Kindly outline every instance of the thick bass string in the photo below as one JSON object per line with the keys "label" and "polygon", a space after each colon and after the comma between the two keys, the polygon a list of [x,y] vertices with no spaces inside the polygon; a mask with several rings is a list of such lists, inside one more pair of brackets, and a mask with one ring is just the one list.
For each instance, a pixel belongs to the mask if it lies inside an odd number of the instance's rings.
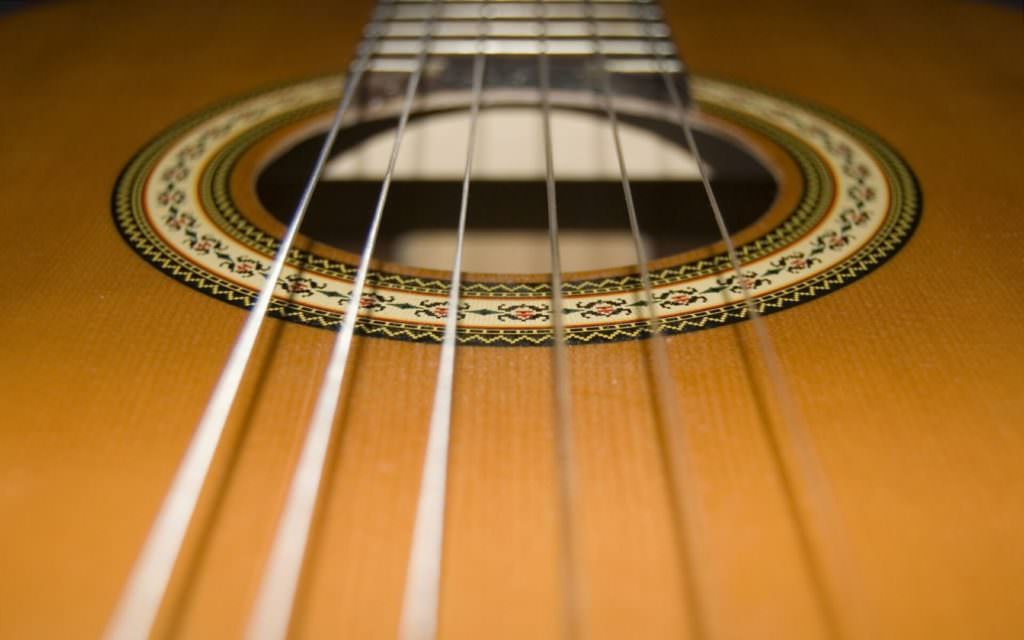
{"label": "thick bass string", "polygon": [[215,453],[221,440],[226,423],[282,271],[346,115],[371,59],[372,47],[367,47],[356,59],[345,82],[334,117],[302,193],[255,304],[249,313],[220,376],[145,542],[106,630],[105,637],[120,640],[148,637],[161,605]]}

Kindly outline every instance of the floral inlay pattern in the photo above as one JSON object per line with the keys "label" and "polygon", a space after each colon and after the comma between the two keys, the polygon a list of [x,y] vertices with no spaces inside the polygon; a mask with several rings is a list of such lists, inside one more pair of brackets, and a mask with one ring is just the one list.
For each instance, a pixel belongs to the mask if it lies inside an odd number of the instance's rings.
{"label": "floral inlay pattern", "polygon": [[[568,338],[575,343],[644,337],[649,330],[648,315],[656,312],[665,331],[680,332],[716,326],[745,318],[742,294],[748,292],[762,312],[769,313],[831,291],[871,270],[891,255],[909,237],[920,210],[914,178],[896,155],[873,136],[835,117],[772,95],[716,80],[693,79],[695,98],[718,114],[734,114],[803,144],[834,179],[829,190],[835,197],[801,233],[755,251],[739,246],[740,256],[751,256],[736,275],[721,255],[702,261],[699,269],[683,264],[653,273],[652,308],[634,276],[596,281],[566,281],[563,308]],[[214,198],[199,198],[210,163],[231,148],[242,135],[335,99],[341,79],[333,77],[308,81],[245,98],[177,126],[142,151],[125,171],[115,191],[115,218],[122,234],[143,257],[190,286],[240,306],[251,305],[270,268],[270,248],[223,227],[225,217],[209,209]],[[550,289],[545,285],[465,283],[457,314],[463,344],[546,344],[551,335]],[[374,272],[360,301],[359,333],[412,340],[440,341],[444,320],[450,314],[447,282]],[[293,251],[277,286],[271,314],[317,326],[336,328],[350,299],[353,267]]]}

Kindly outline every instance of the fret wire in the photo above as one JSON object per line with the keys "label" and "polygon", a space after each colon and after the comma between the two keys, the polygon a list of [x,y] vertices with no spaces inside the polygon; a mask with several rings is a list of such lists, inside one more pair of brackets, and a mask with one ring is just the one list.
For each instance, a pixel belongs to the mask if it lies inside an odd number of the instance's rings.
{"label": "fret wire", "polygon": [[[803,542],[809,572],[823,617],[832,637],[838,638],[845,635],[834,605],[836,598],[829,591],[831,577],[831,590],[843,590],[843,603],[857,609],[858,617],[863,620],[868,613],[863,606],[855,605],[861,598],[853,592],[854,574],[845,553],[849,548],[826,474],[783,371],[779,356],[760,312],[744,282],[742,267],[693,133],[691,122],[676,85],[662,64],[664,57],[652,50],[659,63],[660,73],[679,125],[696,163],[705,194],[720,236],[725,246],[731,270],[740,286],[743,302],[776,400],[781,413],[781,432],[796,460],[796,470],[802,477],[799,487],[808,492],[804,506],[816,515],[819,540],[830,540],[842,553],[824,555],[825,545],[812,542],[806,529],[811,523],[801,524],[798,517],[796,525]],[[788,470],[784,462],[780,461],[780,471],[787,484]],[[831,576],[827,575],[820,563],[830,561]]]}
{"label": "fret wire", "polygon": [[436,638],[443,553],[444,527],[455,363],[462,263],[472,170],[477,138],[477,127],[481,104],[486,58],[484,43],[488,28],[486,20],[487,3],[481,9],[477,51],[472,72],[472,99],[469,118],[469,131],[453,264],[444,333],[423,465],[419,496],[410,550],[398,637],[402,640],[432,640]]}
{"label": "fret wire", "polygon": [[[603,19],[661,19],[661,13],[656,4],[606,3],[598,7],[599,17]],[[508,18],[531,18],[536,16],[535,10],[531,9],[531,3],[522,2],[510,3],[492,4],[492,17],[497,19]],[[580,19],[585,17],[584,3],[580,2],[553,3],[547,7],[546,19]],[[478,8],[468,2],[444,4],[440,18],[445,20],[452,19],[474,19],[478,14]],[[398,19],[426,19],[429,9],[421,4],[397,4],[394,17]]]}
{"label": "fret wire", "polygon": [[[341,328],[330,357],[281,517],[246,634],[250,640],[281,640],[287,636],[310,530],[319,492],[325,460],[335,421],[356,322],[372,256],[403,138],[429,51],[430,30],[424,36],[416,68],[409,79],[391,153],[350,296],[347,302]],[[441,3],[435,0],[435,10]]]}
{"label": "fret wire", "polygon": [[[539,40],[518,38],[498,39],[487,39],[484,52],[488,55],[510,55],[539,56],[542,45]],[[594,56],[594,43],[588,39],[576,38],[550,39],[545,46],[547,55],[553,56],[558,55]],[[610,55],[647,57],[653,47],[648,41],[639,39],[616,39],[606,41],[606,53]],[[478,45],[474,39],[444,39],[435,41],[433,52],[438,55],[474,55]],[[381,39],[377,55],[417,55],[418,40],[402,38],[398,39]],[[675,51],[674,45],[670,41],[662,39],[652,44],[658,55],[672,55]]]}
{"label": "fret wire", "polygon": [[[535,5],[537,0],[445,0],[445,4],[455,5],[464,4],[481,4],[487,2],[494,2],[499,5]],[[659,0],[593,0],[594,4],[603,5],[611,4],[614,5],[654,5]],[[585,4],[586,0],[544,0],[545,4],[550,5],[566,4],[577,5]],[[434,0],[396,0],[398,3],[414,5],[419,4],[428,4]]]}
{"label": "fret wire", "polygon": [[699,570],[700,562],[699,529],[693,507],[697,502],[696,492],[685,476],[686,471],[693,468],[691,445],[676,397],[673,392],[674,384],[664,336],[662,330],[648,264],[649,259],[643,241],[621,138],[618,115],[614,104],[610,73],[607,67],[602,40],[596,26],[596,20],[591,12],[591,35],[595,44],[600,97],[609,125],[620,173],[621,184],[651,333],[650,350],[653,382],[662,436],[669,446],[662,448],[667,462],[674,518],[683,570],[688,578],[684,586],[689,608],[690,634],[694,639],[708,637],[704,613],[707,609],[702,597],[707,593],[705,578]]}
{"label": "fret wire", "polygon": [[[653,33],[645,22],[628,20],[616,21],[599,21],[598,29],[601,36],[607,38],[621,38],[646,39],[653,37],[659,40],[665,40],[668,35],[667,27],[659,24]],[[496,20],[490,23],[488,34],[492,39],[505,38],[537,38],[541,32],[541,26],[534,20]],[[425,26],[421,21],[384,21],[371,23],[366,31],[376,31],[378,36],[385,39],[402,38],[413,38],[422,36]],[[548,23],[546,34],[549,40],[557,38],[581,38],[589,35],[591,27],[583,22],[572,20]],[[462,37],[471,38],[476,35],[476,24],[471,21],[449,20],[436,24],[434,34],[435,39],[441,39]]]}
{"label": "fret wire", "polygon": [[[606,66],[608,70],[618,74],[645,74],[658,73],[659,69],[666,68],[672,73],[682,72],[684,66],[677,60],[670,60],[661,65],[654,59],[642,58],[619,58],[606,58]],[[374,71],[389,72],[402,72],[411,73],[415,68],[416,58],[411,56],[374,57],[369,63],[369,69]]]}
{"label": "fret wire", "polygon": [[246,318],[159,510],[104,633],[106,640],[127,640],[148,638],[164,597],[201,493],[261,327],[286,261],[355,93],[369,65],[376,40],[372,39],[363,49],[346,77],[334,116],[311,172],[255,302]]}
{"label": "fret wire", "polygon": [[576,513],[576,478],[572,423],[572,406],[569,385],[569,371],[563,303],[561,259],[551,124],[550,74],[546,33],[547,13],[543,0],[538,0],[537,8],[542,28],[538,58],[538,67],[545,159],[545,181],[549,231],[551,279],[551,313],[553,329],[552,362],[552,374],[554,382],[555,434],[556,463],[558,476],[560,526],[561,566],[563,585],[563,637],[569,640],[586,637],[583,615],[585,602],[577,548]]}

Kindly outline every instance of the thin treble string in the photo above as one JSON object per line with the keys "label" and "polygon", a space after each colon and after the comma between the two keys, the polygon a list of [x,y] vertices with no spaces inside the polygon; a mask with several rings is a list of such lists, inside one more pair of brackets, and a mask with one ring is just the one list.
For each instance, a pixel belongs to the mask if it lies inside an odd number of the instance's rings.
{"label": "thin treble string", "polygon": [[454,371],[460,298],[462,261],[472,171],[486,62],[485,48],[488,29],[488,1],[484,0],[481,6],[481,20],[472,75],[472,98],[469,120],[469,134],[463,180],[455,250],[445,326],[424,460],[417,508],[408,565],[398,637],[402,640],[433,640],[437,633],[439,607],[449,449],[453,395]]}
{"label": "thin treble string", "polygon": [[697,503],[695,490],[685,477],[686,471],[693,468],[692,449],[673,390],[674,384],[649,269],[647,252],[643,243],[628,171],[622,145],[618,115],[614,105],[612,86],[592,0],[586,0],[587,15],[598,70],[601,102],[609,123],[620,173],[621,182],[651,334],[651,364],[662,437],[668,441],[663,449],[668,468],[675,521],[683,567],[688,579],[684,586],[689,606],[690,635],[695,639],[705,637],[707,632],[702,597],[707,592],[706,581],[700,571],[697,517],[693,507]]}
{"label": "thin treble string", "polygon": [[572,424],[572,407],[569,386],[569,368],[564,317],[562,273],[551,126],[550,76],[547,29],[547,13],[542,0],[538,0],[539,32],[538,70],[546,170],[545,177],[550,249],[553,340],[552,358],[554,386],[556,460],[559,476],[560,551],[563,592],[563,636],[569,640],[586,637],[583,618],[584,598],[580,576],[581,564],[576,546],[576,479]]}
{"label": "thin treble string", "polygon": [[[815,515],[819,539],[817,544],[811,544],[807,532],[801,530],[810,524],[795,523],[806,543],[808,566],[822,613],[833,637],[845,636],[835,608],[836,593],[829,594],[829,585],[833,591],[843,591],[842,602],[851,603],[861,600],[853,588],[854,574],[848,561],[848,546],[827,477],[783,371],[780,359],[761,314],[748,289],[735,245],[729,232],[693,133],[690,119],[675,83],[665,65],[665,55],[657,50],[651,38],[651,51],[657,60],[659,72],[673,106],[677,121],[697,165],[704,190],[743,300],[770,383],[782,415],[782,433],[796,459],[796,470],[801,476],[800,486],[807,492],[805,507]],[[821,540],[829,540],[840,552],[825,556]],[[822,574],[821,561],[829,561],[831,576]],[[856,606],[859,616],[867,613],[862,606]],[[788,471],[783,465],[782,472],[785,477]]]}
{"label": "thin treble string", "polygon": [[107,640],[126,640],[148,638],[165,595],[169,582],[229,415],[281,273],[341,127],[377,42],[376,34],[365,45],[346,78],[333,119],[285,234],[279,245],[263,286],[241,329],[138,557],[104,635]]}
{"label": "thin treble string", "polygon": [[420,51],[415,68],[408,81],[401,114],[388,164],[340,330],[334,344],[281,517],[247,631],[247,638],[254,640],[281,640],[287,635],[322,477],[325,460],[337,412],[349,354],[369,267],[403,138],[427,58],[435,21],[441,4],[440,0],[433,0],[433,7],[426,31],[420,41]]}

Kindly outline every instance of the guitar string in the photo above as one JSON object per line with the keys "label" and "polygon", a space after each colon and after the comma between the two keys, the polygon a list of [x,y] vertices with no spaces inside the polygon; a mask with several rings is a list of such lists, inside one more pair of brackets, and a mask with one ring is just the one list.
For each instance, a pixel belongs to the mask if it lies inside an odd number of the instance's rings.
{"label": "guitar string", "polygon": [[548,18],[544,0],[538,0],[536,5],[539,22],[538,74],[544,146],[546,203],[548,216],[551,280],[552,360],[556,468],[558,475],[559,552],[563,600],[563,637],[569,640],[587,637],[584,625],[584,598],[577,547],[576,480],[572,420],[572,404],[569,385],[570,376],[564,315],[561,256],[551,124],[551,84],[548,48]]}
{"label": "guitar string", "polygon": [[[818,528],[817,532],[808,531],[811,522],[800,523],[800,518],[794,523],[800,536],[811,582],[824,623],[832,637],[839,638],[846,636],[835,606],[837,591],[843,591],[842,602],[852,604],[860,599],[853,588],[854,578],[846,553],[848,548],[828,479],[782,368],[781,361],[759,310],[751,294],[735,247],[710,180],[709,173],[693,134],[692,125],[677,87],[665,65],[665,55],[652,46],[651,50],[687,145],[695,160],[706,197],[742,298],[745,310],[755,337],[781,417],[781,433],[795,459],[805,502],[802,506],[813,515]],[[820,540],[830,540],[835,551],[829,556]],[[789,472],[781,458],[778,463],[785,483]],[[810,533],[818,533],[820,539],[814,545]],[[859,615],[867,614],[862,606],[857,606]],[[822,567],[822,562],[829,562],[829,568]]]}
{"label": "guitar string", "polygon": [[[375,35],[364,46],[346,77],[336,110],[314,165],[254,305],[250,310],[229,355],[134,565],[104,634],[108,640],[127,640],[148,637],[161,606],[216,451],[222,438],[228,417],[237,395],[257,338],[293,243],[307,212],[314,193],[352,100],[368,66],[371,55],[377,44]],[[387,5],[394,0],[384,0]]]}
{"label": "guitar string", "polygon": [[431,14],[420,42],[420,49],[415,67],[408,80],[402,108],[389,160],[342,322],[342,327],[334,343],[299,459],[297,463],[247,630],[247,637],[252,640],[280,640],[287,636],[311,526],[319,493],[326,456],[338,410],[352,340],[372,256],[401,146],[428,56],[434,25],[442,2],[433,0]]}
{"label": "guitar string", "polygon": [[444,331],[415,519],[408,564],[398,637],[403,640],[432,640],[436,637],[438,624],[449,450],[454,384],[454,367],[456,351],[463,255],[472,171],[477,139],[477,127],[481,104],[486,62],[485,52],[489,11],[488,0],[481,3],[481,17],[472,74],[472,91],[467,148],[456,237],[456,244]]}
{"label": "guitar string", "polygon": [[708,635],[707,622],[703,614],[706,608],[701,598],[707,593],[706,578],[699,570],[699,530],[693,506],[698,503],[695,489],[685,476],[686,471],[693,468],[692,449],[677,400],[673,392],[674,383],[648,264],[649,259],[644,245],[622,142],[618,115],[614,104],[612,83],[607,67],[603,41],[599,34],[593,0],[586,0],[585,4],[597,69],[598,95],[608,122],[616,157],[624,199],[651,335],[649,351],[660,436],[663,441],[662,451],[669,476],[669,491],[683,572],[685,578],[683,587],[687,602],[690,637],[698,639]]}
{"label": "guitar string", "polygon": [[[146,617],[140,614],[131,615],[131,622],[127,622],[121,609],[139,611],[142,605],[139,597],[121,599],[123,604],[132,606],[119,606],[107,635],[112,638],[131,637],[144,637],[150,629],[161,601],[195,505],[221,434],[254,344],[262,320],[269,305],[275,284],[311,198],[313,190],[321,174],[327,157],[339,130],[342,118],[348,107],[356,86],[361,78],[369,56],[368,47],[347,77],[342,99],[313,172],[307,185],[267,277],[268,283],[261,289],[259,297],[234,347],[184,459],[142,553],[136,567],[146,567],[146,573],[151,576],[167,573],[157,597],[147,624],[143,622],[146,632],[138,635],[138,623]],[[557,216],[552,166],[550,126],[550,108],[547,96],[549,89],[546,49],[542,46],[541,60],[544,110],[545,124],[545,143],[547,158],[547,185],[549,218],[551,230],[552,266],[552,289],[559,294],[553,297],[553,304],[556,345],[555,349],[556,397],[565,397],[555,402],[559,405],[558,413],[563,417],[568,416],[568,391],[565,383],[567,364],[564,352],[565,328],[562,319],[560,260],[557,236]],[[738,281],[743,277],[735,251],[697,149],[684,107],[675,88],[663,66],[659,54],[659,67],[678,114],[678,119],[684,131],[689,147],[693,151],[710,204]],[[655,310],[652,290],[643,249],[636,223],[636,217],[623,158],[617,123],[609,97],[607,104],[612,125],[631,225],[637,250],[652,329],[652,336],[661,341],[660,323]],[[371,231],[356,280],[359,294],[365,283],[368,259],[372,249],[383,206],[408,113],[409,107],[421,74],[427,47],[423,47],[414,77],[416,82],[410,81],[410,90],[407,94],[407,102],[399,128],[393,152]],[[757,337],[779,396],[779,387],[785,388],[785,382],[781,375],[781,368],[766,330],[759,321],[760,316],[747,289],[742,288],[743,295],[748,314],[756,328]],[[456,261],[456,269],[449,301],[449,309],[452,319],[457,318],[458,291],[457,281],[458,267],[461,262],[462,236],[464,229],[470,167],[467,159]],[[447,424],[450,418],[451,386],[450,378],[444,385],[439,381],[442,376],[450,376],[453,370],[454,344],[453,338],[450,345],[452,356],[446,357],[442,352],[442,370],[439,374],[438,392],[446,385],[448,389],[447,408],[438,408],[439,393],[435,393],[435,416],[439,410],[448,414],[443,421]],[[180,533],[173,535],[166,523],[167,508],[173,504],[175,513],[181,513],[190,493],[194,494],[184,519],[178,526]],[[125,594],[147,593],[152,601],[152,586],[147,590],[135,576],[142,572],[134,571]],[[347,309],[342,332],[336,345],[345,342],[350,344],[355,320],[350,320],[350,313]],[[179,538],[168,564],[165,553],[153,553],[152,548],[167,549],[169,545],[165,540]],[[283,637],[287,630],[288,618],[294,594],[293,585],[282,633],[277,635],[250,634],[250,637]],[[347,360],[348,344],[342,349],[336,349],[341,355],[342,368],[338,375],[337,385],[339,392],[344,372],[344,364]],[[152,556],[162,557],[168,566],[164,572],[157,571]],[[318,469],[309,510],[309,520],[312,515],[312,503],[315,503],[320,474]],[[449,332],[454,336],[455,321],[446,324],[445,347],[449,346]],[[326,437],[315,440],[323,440],[324,449],[330,434],[330,423],[335,413],[332,407],[328,421]],[[808,453],[812,462],[817,463],[812,450],[807,452],[802,444],[798,449],[804,459]],[[194,473],[186,475],[181,472],[198,467],[202,468],[197,480]],[[296,583],[302,559],[302,549],[300,549],[295,574]],[[563,469],[567,466],[565,462],[566,443],[562,442],[560,455],[563,459]],[[355,288],[350,300],[350,308],[358,308],[357,304],[351,304],[358,297]],[[303,452],[303,460],[311,442],[313,425]],[[654,359],[665,363],[664,372],[668,372],[667,361],[664,357]],[[791,423],[795,410],[787,412],[787,422]],[[440,513],[443,520],[443,488],[442,484]],[[304,549],[308,528],[308,521],[301,545]],[[798,440],[810,444],[805,432]],[[440,530],[436,546],[440,554]],[[447,450],[447,433],[444,437],[444,449]],[[347,339],[343,340],[346,325],[348,325]],[[433,435],[435,418],[433,415],[431,429]],[[446,472],[446,462],[442,462],[441,468]],[[570,440],[561,434],[560,441]],[[429,41],[429,30],[423,39]],[[289,495],[289,503],[297,496]],[[563,426],[568,424],[568,420],[560,421]],[[433,632],[428,636],[409,636],[414,637],[433,637]],[[475,116],[471,127],[475,130]],[[299,484],[297,477],[293,489]],[[434,597],[436,617],[436,592]],[[607,83],[604,91],[610,91]],[[336,406],[338,394],[334,394]],[[477,73],[475,62],[474,77]],[[556,355],[561,350],[562,356]]]}

